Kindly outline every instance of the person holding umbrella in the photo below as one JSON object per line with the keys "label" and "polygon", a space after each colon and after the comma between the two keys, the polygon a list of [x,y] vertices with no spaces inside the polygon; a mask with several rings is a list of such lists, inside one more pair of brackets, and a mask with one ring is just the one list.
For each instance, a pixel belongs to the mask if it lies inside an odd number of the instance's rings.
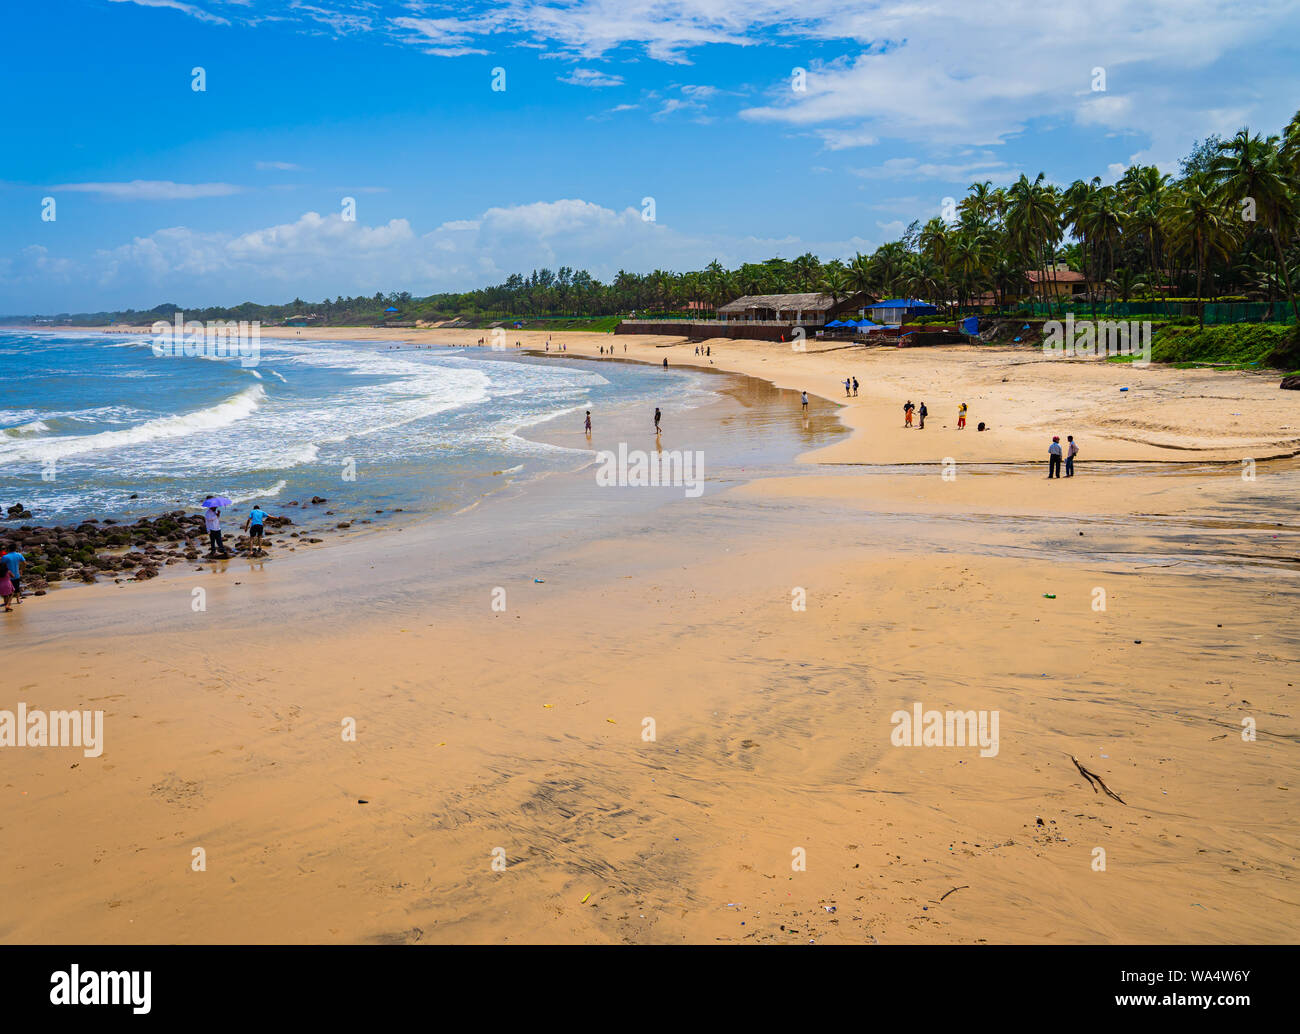
{"label": "person holding umbrella", "polygon": [[209,534],[210,544],[209,557],[216,557],[218,550],[224,558],[230,555],[223,543],[220,522],[220,507],[232,505],[232,501],[228,497],[209,495],[201,504],[204,509],[205,526]]}

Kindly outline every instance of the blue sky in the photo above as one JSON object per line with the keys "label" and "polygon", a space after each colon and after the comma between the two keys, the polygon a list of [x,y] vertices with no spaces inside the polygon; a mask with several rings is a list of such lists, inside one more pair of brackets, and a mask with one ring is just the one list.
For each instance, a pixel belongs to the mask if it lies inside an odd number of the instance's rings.
{"label": "blue sky", "polygon": [[[1200,137],[1245,126],[1276,133],[1300,104],[1300,4],[1195,0],[1044,5],[1036,0],[678,0],[461,3],[227,0],[47,0],[5,11],[8,51],[0,73],[7,143],[0,166],[0,314],[233,303],[405,289],[417,294],[476,287],[540,265],[586,268],[605,280],[619,270],[684,269],[812,251],[828,259],[873,249],[980,178],[1005,183],[1023,171],[1062,183],[1099,174],[1111,181],[1132,161],[1155,162],[1169,172]],[[355,198],[355,222],[342,219],[342,198]],[[55,220],[41,219],[45,197],[55,199]],[[654,222],[642,219],[644,197],[654,198]],[[505,69],[505,91],[492,90],[495,68]],[[206,90],[192,89],[194,67],[203,68]],[[1105,91],[1093,90],[1095,68],[1105,69]]]}

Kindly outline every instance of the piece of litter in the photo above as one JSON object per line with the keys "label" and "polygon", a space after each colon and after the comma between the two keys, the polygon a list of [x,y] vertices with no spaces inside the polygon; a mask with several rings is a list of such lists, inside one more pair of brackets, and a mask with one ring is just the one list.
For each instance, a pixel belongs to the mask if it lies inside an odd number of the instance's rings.
{"label": "piece of litter", "polygon": [[1055,599],[1057,595],[1053,594],[1048,594],[1044,593],[1042,597],[1049,599]]}
{"label": "piece of litter", "polygon": [[535,578],[534,581],[536,583],[544,583],[544,580],[539,578]]}
{"label": "piece of litter", "polygon": [[584,903],[585,904],[592,894],[589,892],[582,900],[580,903]]}
{"label": "piece of litter", "polygon": [[606,721],[610,724],[618,724],[612,719],[606,719]]}

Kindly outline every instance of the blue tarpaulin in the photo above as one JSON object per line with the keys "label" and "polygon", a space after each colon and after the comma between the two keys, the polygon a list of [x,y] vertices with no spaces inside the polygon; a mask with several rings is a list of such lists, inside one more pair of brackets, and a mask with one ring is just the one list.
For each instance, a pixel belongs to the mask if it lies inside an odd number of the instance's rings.
{"label": "blue tarpaulin", "polygon": [[966,334],[973,335],[978,333],[979,322],[977,317],[972,316],[965,318],[962,322],[962,329]]}

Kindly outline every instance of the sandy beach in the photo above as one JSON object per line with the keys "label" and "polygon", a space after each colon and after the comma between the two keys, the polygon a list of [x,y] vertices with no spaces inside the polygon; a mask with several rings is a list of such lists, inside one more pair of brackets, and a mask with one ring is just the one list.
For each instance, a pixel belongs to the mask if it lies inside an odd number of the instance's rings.
{"label": "sandy beach", "polygon": [[[103,709],[106,749],[95,759],[68,748],[7,750],[0,821],[4,943],[1283,943],[1293,939],[1300,894],[1296,815],[1300,460],[1300,397],[1270,375],[1046,359],[1031,349],[872,349],[712,340],[708,358],[680,339],[554,332],[508,331],[509,342],[568,363],[628,361],[708,368],[769,383],[745,432],[760,440],[797,414],[802,389],[847,430],[832,443],[689,497],[638,505],[596,485],[590,468],[498,494],[464,515],[396,524],[297,555],[172,573],[143,584],[78,586],[26,601],[0,628],[12,688],[0,708]],[[922,709],[998,714],[997,748],[896,746],[896,714]],[[262,335],[473,347],[483,330],[262,330]],[[641,415],[597,414],[617,427],[592,447],[656,448]],[[1046,448],[1053,434],[1080,440],[1078,477],[1046,482]],[[668,429],[662,447],[707,450],[718,429],[701,416]],[[903,401],[929,406],[926,429],[903,429]],[[532,429],[539,441],[581,442],[569,424]],[[1095,789],[1078,766],[1099,777],[1122,801]],[[967,430],[955,429],[959,403],[970,405]],[[844,378],[858,377],[860,395],[844,399]],[[193,587],[206,588],[206,610],[192,608]]]}

